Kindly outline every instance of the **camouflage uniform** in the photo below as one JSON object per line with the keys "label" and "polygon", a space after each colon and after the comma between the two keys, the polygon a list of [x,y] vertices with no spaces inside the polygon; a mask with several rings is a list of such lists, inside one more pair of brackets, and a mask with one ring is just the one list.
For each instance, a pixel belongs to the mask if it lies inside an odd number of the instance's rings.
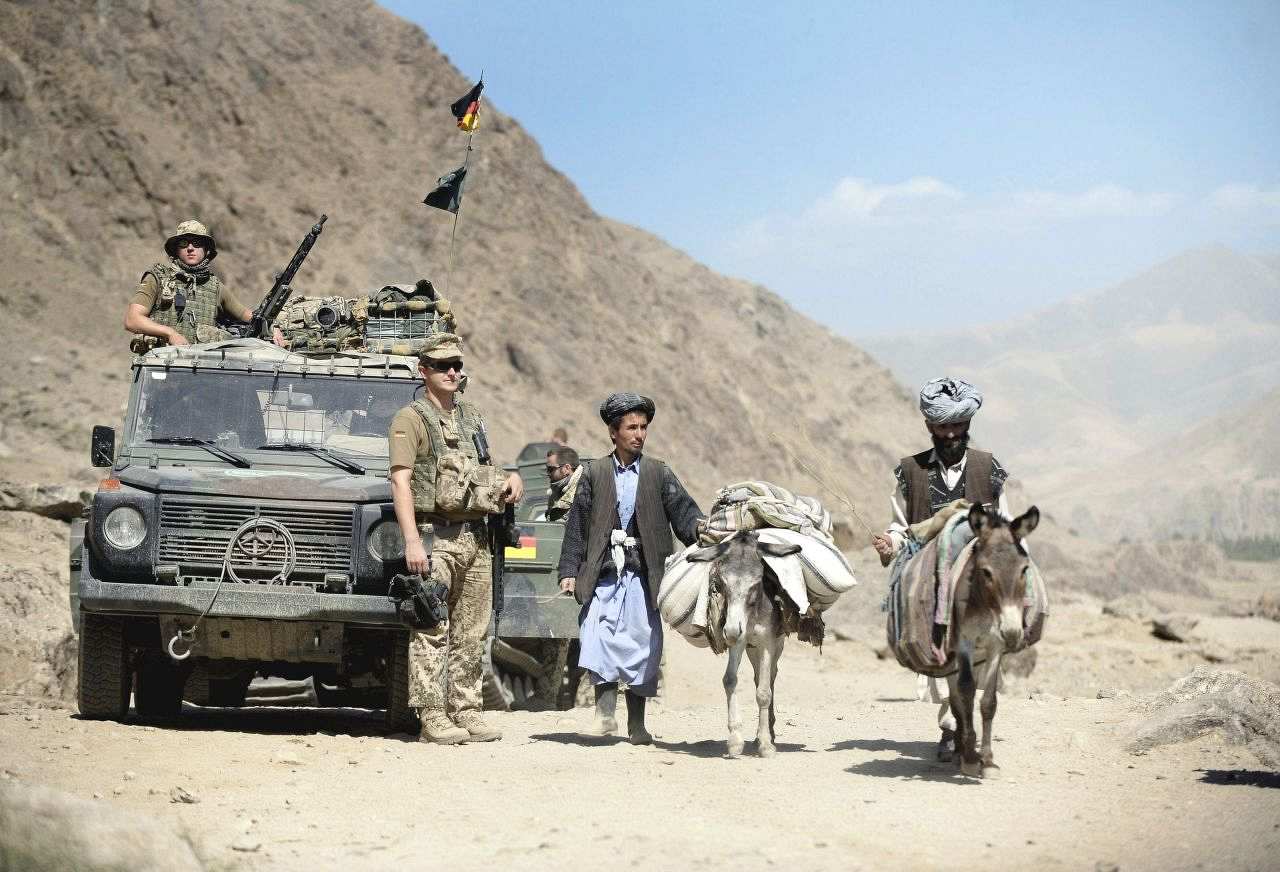
{"label": "camouflage uniform", "polygon": [[[461,508],[444,499],[447,479],[439,472],[441,455],[461,456],[467,479],[480,481],[492,501],[501,472],[492,467],[476,466],[477,456],[473,435],[486,429],[482,417],[474,405],[458,398],[454,409],[446,412],[423,398],[398,411],[390,426],[390,468],[410,466],[415,519],[430,561],[430,576],[448,587],[449,619],[434,629],[413,631],[409,648],[410,679],[409,706],[419,709],[426,733],[443,715],[478,738],[477,723],[482,704],[481,691],[485,638],[492,612],[492,590],[490,538],[485,525],[485,510],[471,506]],[[424,359],[461,358],[461,344],[452,334],[442,334],[443,339],[431,338],[421,354]]]}
{"label": "camouflage uniform", "polygon": [[[150,318],[158,324],[176,329],[189,343],[225,338],[227,334],[215,326],[216,317],[220,309],[238,320],[245,308],[208,268],[208,264],[217,254],[216,244],[203,224],[195,220],[180,222],[172,236],[166,240],[165,249],[169,256],[168,263],[156,263],[143,274],[137,291],[131,301],[146,308]],[[186,268],[176,257],[176,246],[178,239],[185,236],[204,237],[207,259],[197,268]],[[143,343],[152,347],[165,343],[158,337],[147,337]]]}

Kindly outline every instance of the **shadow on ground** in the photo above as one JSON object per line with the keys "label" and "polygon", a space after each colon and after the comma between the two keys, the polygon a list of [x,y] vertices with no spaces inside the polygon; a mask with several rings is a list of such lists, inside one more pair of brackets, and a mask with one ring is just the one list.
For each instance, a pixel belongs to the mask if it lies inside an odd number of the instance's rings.
{"label": "shadow on ground", "polygon": [[1201,774],[1200,781],[1204,783],[1218,785],[1236,785],[1280,789],[1280,772],[1253,770],[1196,770]]}
{"label": "shadow on ground", "polygon": [[[722,740],[702,740],[694,742],[671,742],[655,739],[653,747],[659,750],[703,758],[726,757],[726,743]],[[628,743],[624,736],[596,736],[573,732],[533,734],[529,738],[534,741],[548,741],[561,744],[591,747],[603,747]],[[775,744],[778,754],[795,753],[814,753],[802,744],[780,742]],[[747,743],[742,756],[754,756],[756,743],[752,741]]]}
{"label": "shadow on ground", "polygon": [[846,767],[844,771],[853,774],[875,777],[957,783],[963,783],[975,780],[961,775],[956,764],[937,762],[936,757],[936,745],[929,742],[888,740],[884,739],[851,739],[835,743],[827,750],[834,751],[896,752],[897,756],[892,758],[868,760]]}
{"label": "shadow on ground", "polygon": [[[389,735],[385,729],[383,711],[351,708],[287,707],[247,705],[241,708],[201,707],[184,702],[181,716],[173,718],[139,718],[132,709],[122,724],[151,727],[163,730],[202,732],[214,731],[253,734],[302,735],[328,733],[355,736],[377,736],[400,741],[417,741],[417,737],[402,733]],[[80,715],[70,715],[78,720]]]}

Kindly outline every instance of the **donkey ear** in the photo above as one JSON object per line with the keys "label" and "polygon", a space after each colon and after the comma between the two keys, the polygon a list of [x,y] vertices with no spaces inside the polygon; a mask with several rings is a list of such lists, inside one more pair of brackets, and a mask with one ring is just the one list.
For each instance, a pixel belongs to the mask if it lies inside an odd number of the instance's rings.
{"label": "donkey ear", "polygon": [[981,503],[974,503],[969,510],[968,521],[972,532],[976,535],[990,525],[990,518],[984,507]]}
{"label": "donkey ear", "polygon": [[1015,538],[1021,539],[1032,533],[1038,525],[1040,518],[1040,514],[1037,507],[1032,505],[1024,514],[1013,520],[1011,527],[1012,532]]}
{"label": "donkey ear", "polygon": [[724,541],[711,546],[702,547],[694,551],[687,555],[686,560],[693,562],[709,562],[718,559],[728,551],[729,545],[728,541]]}
{"label": "donkey ear", "polygon": [[801,551],[801,546],[793,543],[778,543],[759,541],[756,546],[760,552],[766,555],[776,557],[783,557],[792,555]]}

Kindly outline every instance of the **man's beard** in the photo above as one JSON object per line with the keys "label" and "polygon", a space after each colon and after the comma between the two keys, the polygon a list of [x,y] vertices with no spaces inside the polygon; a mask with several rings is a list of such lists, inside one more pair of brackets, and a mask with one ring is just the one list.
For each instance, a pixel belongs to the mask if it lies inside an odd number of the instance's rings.
{"label": "man's beard", "polygon": [[952,466],[958,463],[966,452],[970,436],[967,433],[952,439],[944,439],[932,434],[932,440],[936,453],[946,466]]}

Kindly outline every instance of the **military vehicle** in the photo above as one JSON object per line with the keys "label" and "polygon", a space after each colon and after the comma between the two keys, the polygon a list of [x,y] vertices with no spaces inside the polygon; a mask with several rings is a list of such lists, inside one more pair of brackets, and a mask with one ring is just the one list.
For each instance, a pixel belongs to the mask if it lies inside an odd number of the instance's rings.
{"label": "military vehicle", "polygon": [[[70,591],[73,618],[80,637],[78,706],[85,717],[119,719],[127,715],[131,693],[140,718],[164,718],[180,714],[183,699],[199,704],[240,705],[254,676],[311,679],[319,694],[362,689],[385,706],[389,730],[417,729],[408,700],[408,633],[388,592],[392,575],[405,572],[403,541],[393,514],[388,473],[387,428],[393,414],[413,399],[420,385],[415,357],[327,347],[287,350],[257,339],[234,338],[216,342],[154,349],[133,359],[131,392],[121,432],[95,426],[91,449],[93,466],[110,467],[84,517],[71,528]],[[568,641],[576,636],[576,603],[559,594],[554,574],[560,539],[556,526],[521,517],[521,545],[507,549],[505,588],[490,683],[494,705],[550,705],[565,686]]]}

